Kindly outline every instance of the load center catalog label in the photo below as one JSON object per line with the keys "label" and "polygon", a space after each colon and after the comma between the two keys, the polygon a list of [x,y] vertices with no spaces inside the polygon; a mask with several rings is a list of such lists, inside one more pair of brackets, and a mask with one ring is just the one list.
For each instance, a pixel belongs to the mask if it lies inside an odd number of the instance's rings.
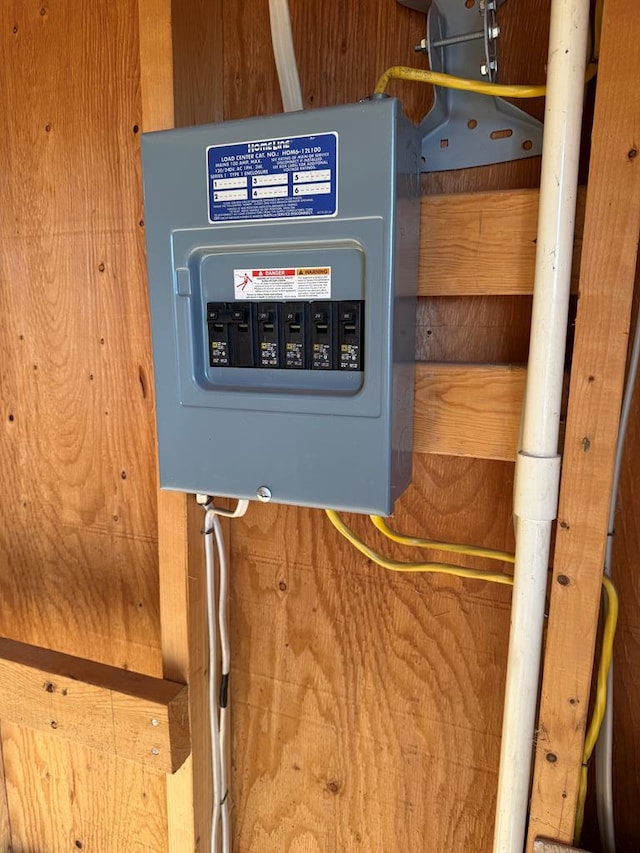
{"label": "load center catalog label", "polygon": [[227,145],[215,145],[207,148],[209,222],[261,221],[266,219],[333,216],[337,214],[337,183],[338,133],[332,132],[314,135],[252,141]]}

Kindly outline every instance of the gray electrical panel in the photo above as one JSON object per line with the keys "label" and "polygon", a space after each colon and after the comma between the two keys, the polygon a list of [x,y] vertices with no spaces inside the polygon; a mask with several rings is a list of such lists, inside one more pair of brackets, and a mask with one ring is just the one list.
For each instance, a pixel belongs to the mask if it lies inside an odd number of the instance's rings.
{"label": "gray electrical panel", "polygon": [[419,139],[395,98],[379,98],[359,104],[146,134],[142,138],[145,208],[155,379],[160,482],[161,488],[388,515],[411,477],[415,307],[419,218]]}

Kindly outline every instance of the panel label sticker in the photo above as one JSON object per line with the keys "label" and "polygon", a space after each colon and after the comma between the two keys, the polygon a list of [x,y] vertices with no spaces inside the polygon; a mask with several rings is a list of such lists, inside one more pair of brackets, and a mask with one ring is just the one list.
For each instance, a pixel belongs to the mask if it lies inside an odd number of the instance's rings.
{"label": "panel label sticker", "polygon": [[276,269],[234,269],[234,291],[236,300],[300,300],[327,299],[331,297],[331,267],[312,267],[296,268]]}
{"label": "panel label sticker", "polygon": [[337,189],[338,133],[331,132],[308,136],[286,137],[226,145],[209,146],[206,152],[207,166],[209,221],[213,223],[307,217],[314,218],[336,216],[338,208]]}

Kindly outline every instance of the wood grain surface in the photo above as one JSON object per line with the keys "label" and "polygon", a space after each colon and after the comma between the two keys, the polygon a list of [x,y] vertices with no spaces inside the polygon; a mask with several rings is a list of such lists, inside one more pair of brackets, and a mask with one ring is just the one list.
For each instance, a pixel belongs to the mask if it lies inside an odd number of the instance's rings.
{"label": "wood grain surface", "polygon": [[147,765],[159,772],[173,773],[182,765],[190,752],[188,688],[181,684],[144,675],[1,638],[0,643],[0,719],[66,739],[117,757]]}
{"label": "wood grain surface", "polygon": [[527,369],[521,367],[494,365],[468,365],[418,364],[416,374],[414,421],[414,452],[515,461]]}
{"label": "wood grain surface", "polygon": [[[0,635],[160,677],[161,673],[157,554],[153,404],[138,157],[140,94],[137,12],[134,0],[113,3],[106,0],[9,0],[0,4],[0,109],[4,119],[0,142],[3,176],[0,182],[0,358],[0,463],[3,473],[0,543]],[[13,851],[72,851],[75,839],[102,853],[129,850],[163,851],[166,819],[163,776],[67,742],[5,723],[2,732]]]}
{"label": "wood grain surface", "polygon": [[[533,294],[539,193],[535,190],[498,191],[426,196],[422,198],[419,278],[418,293],[422,296],[504,296]],[[584,218],[585,193],[583,188],[579,194],[576,215],[576,235],[572,276],[572,290],[577,290]]]}
{"label": "wood grain surface", "polygon": [[[233,803],[240,851],[431,850],[435,838],[448,850],[490,849],[493,824],[486,814],[496,783],[501,698],[506,650],[502,625],[508,619],[510,591],[442,577],[391,575],[368,563],[344,544],[320,512],[254,507],[234,529],[235,577],[233,598],[234,698]],[[428,534],[448,528],[459,537],[502,543],[510,537],[510,512],[495,515],[496,497],[510,479],[512,466],[498,462],[493,477],[487,477],[486,463],[468,460],[456,484],[444,463],[427,465],[417,456],[414,483],[396,522],[399,527]],[[440,523],[442,508],[432,491],[439,474],[451,491],[447,524]],[[372,527],[353,517],[350,521],[372,542],[389,553],[409,557],[407,550],[386,547]],[[466,506],[471,496],[481,510],[470,526]],[[471,688],[478,675],[491,691]],[[423,517],[432,511],[435,522],[426,526]]]}
{"label": "wood grain surface", "polygon": [[164,776],[125,760],[109,758],[100,753],[42,733],[35,733],[5,722],[2,727],[4,757],[11,816],[11,853],[72,853],[79,851],[130,851],[134,853],[157,853],[166,849],[166,811],[164,795]]}
{"label": "wood grain surface", "polygon": [[[167,847],[169,853],[209,849],[212,802],[211,744],[209,735],[206,600],[201,530],[203,513],[191,496],[170,492],[158,492],[158,513],[160,610],[163,668],[166,677],[188,682],[192,752],[180,770],[166,779]],[[222,119],[222,0],[213,3],[200,0],[138,0],[141,57],[142,123],[145,132]]]}
{"label": "wood grain surface", "polygon": [[576,331],[558,516],[559,521],[554,560],[554,580],[563,574],[568,582],[551,584],[550,610],[540,707],[528,848],[537,834],[570,843],[573,839],[577,792],[589,706],[593,650],[596,638],[611,487],[637,261],[640,226],[640,164],[637,159],[636,136],[640,113],[640,92],[635,84],[640,38],[640,7],[621,0],[608,0],[605,4],[588,185]]}

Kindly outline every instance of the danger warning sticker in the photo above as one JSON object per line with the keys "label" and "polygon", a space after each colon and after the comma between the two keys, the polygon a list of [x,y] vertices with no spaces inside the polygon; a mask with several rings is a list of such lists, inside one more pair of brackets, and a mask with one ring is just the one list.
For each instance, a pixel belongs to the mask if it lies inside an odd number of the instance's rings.
{"label": "danger warning sticker", "polygon": [[331,267],[303,267],[305,268],[257,269],[234,269],[234,291],[236,300],[296,300],[329,299],[331,295]]}

